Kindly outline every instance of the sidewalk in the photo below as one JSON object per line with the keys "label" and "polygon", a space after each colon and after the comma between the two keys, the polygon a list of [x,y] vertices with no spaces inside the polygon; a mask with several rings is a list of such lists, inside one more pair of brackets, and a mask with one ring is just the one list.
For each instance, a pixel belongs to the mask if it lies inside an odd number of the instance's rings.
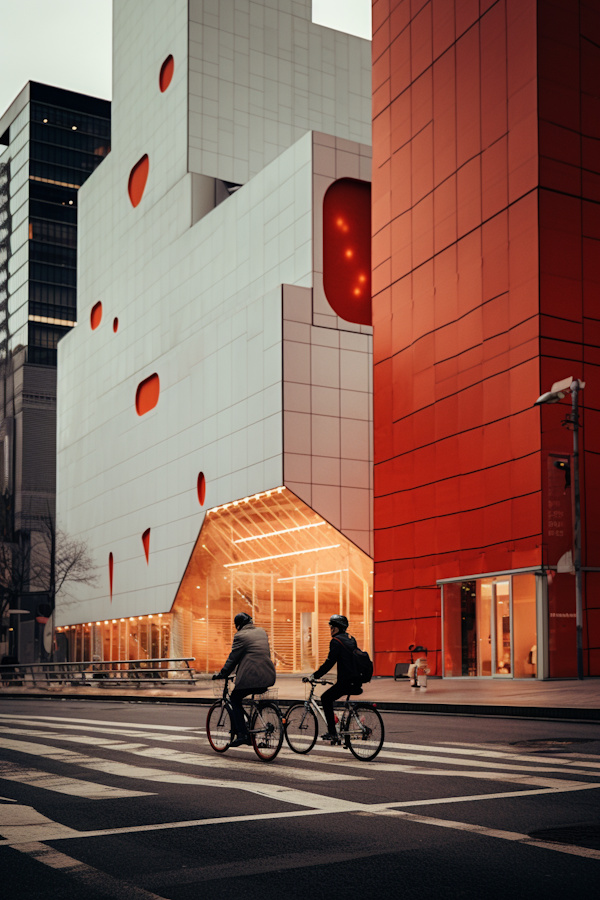
{"label": "sidewalk", "polygon": [[[600,721],[600,679],[546,681],[546,682],[511,680],[455,680],[429,679],[427,691],[411,689],[406,679],[396,682],[391,678],[376,678],[364,688],[363,698],[378,705],[382,710],[461,715],[482,715]],[[125,687],[121,688],[53,686],[46,688],[0,688],[0,697],[17,699],[46,698],[149,702],[192,703],[208,704],[213,702],[213,685],[209,678],[201,678],[194,686],[186,685],[171,689]],[[305,687],[298,675],[279,675],[277,683],[280,704],[285,707],[291,701],[304,699]]]}

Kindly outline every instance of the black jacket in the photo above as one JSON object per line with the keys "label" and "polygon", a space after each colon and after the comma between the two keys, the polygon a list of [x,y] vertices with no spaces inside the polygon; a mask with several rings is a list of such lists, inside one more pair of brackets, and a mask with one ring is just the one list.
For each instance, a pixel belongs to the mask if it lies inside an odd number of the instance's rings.
{"label": "black jacket", "polygon": [[329,649],[329,653],[326,660],[314,674],[317,679],[321,678],[332,669],[337,662],[337,670],[338,682],[345,682],[349,683],[357,681],[360,683],[353,671],[352,658],[352,652],[357,647],[357,643],[354,637],[346,633],[340,633],[331,639]]}

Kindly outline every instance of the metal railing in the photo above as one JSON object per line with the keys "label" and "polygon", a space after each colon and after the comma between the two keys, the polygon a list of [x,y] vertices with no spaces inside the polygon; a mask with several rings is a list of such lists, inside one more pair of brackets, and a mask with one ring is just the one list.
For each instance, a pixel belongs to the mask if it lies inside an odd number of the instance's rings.
{"label": "metal railing", "polygon": [[0,687],[63,685],[97,687],[123,687],[149,685],[156,687],[172,687],[182,683],[195,684],[198,679],[195,670],[190,667],[190,662],[194,662],[195,658],[161,658],[157,659],[43,663],[15,663],[0,665]]}

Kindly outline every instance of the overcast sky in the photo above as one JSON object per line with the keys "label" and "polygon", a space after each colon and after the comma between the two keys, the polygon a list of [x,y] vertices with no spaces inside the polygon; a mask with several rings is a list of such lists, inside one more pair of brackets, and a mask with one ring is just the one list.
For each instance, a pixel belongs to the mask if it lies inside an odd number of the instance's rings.
{"label": "overcast sky", "polygon": [[[111,36],[112,0],[0,0],[2,7],[2,38],[0,56],[0,116],[29,79],[104,98],[111,99]],[[313,20],[323,25],[370,38],[371,24],[371,0],[313,0]]]}

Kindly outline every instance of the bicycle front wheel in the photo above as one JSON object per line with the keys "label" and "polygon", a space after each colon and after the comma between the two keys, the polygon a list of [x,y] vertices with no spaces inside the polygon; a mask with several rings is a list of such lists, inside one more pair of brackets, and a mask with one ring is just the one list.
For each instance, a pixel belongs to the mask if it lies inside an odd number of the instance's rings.
{"label": "bicycle front wheel", "polygon": [[232,723],[230,709],[221,699],[212,705],[207,713],[206,728],[207,736],[212,749],[219,753],[223,753],[228,749],[232,739]]}
{"label": "bicycle front wheel", "polygon": [[269,702],[265,702],[255,707],[251,715],[250,734],[253,747],[258,757],[263,761],[272,761],[277,755],[282,745],[283,739],[283,723],[277,707]]}
{"label": "bicycle front wheel", "polygon": [[385,733],[382,717],[374,706],[366,704],[355,704],[345,718],[345,736],[347,745],[355,757],[360,760],[367,761],[375,758],[383,746]]}
{"label": "bicycle front wheel", "polygon": [[299,754],[307,754],[315,745],[318,734],[318,721],[313,709],[302,704],[297,704],[290,707],[285,716],[285,736],[290,749]]}

